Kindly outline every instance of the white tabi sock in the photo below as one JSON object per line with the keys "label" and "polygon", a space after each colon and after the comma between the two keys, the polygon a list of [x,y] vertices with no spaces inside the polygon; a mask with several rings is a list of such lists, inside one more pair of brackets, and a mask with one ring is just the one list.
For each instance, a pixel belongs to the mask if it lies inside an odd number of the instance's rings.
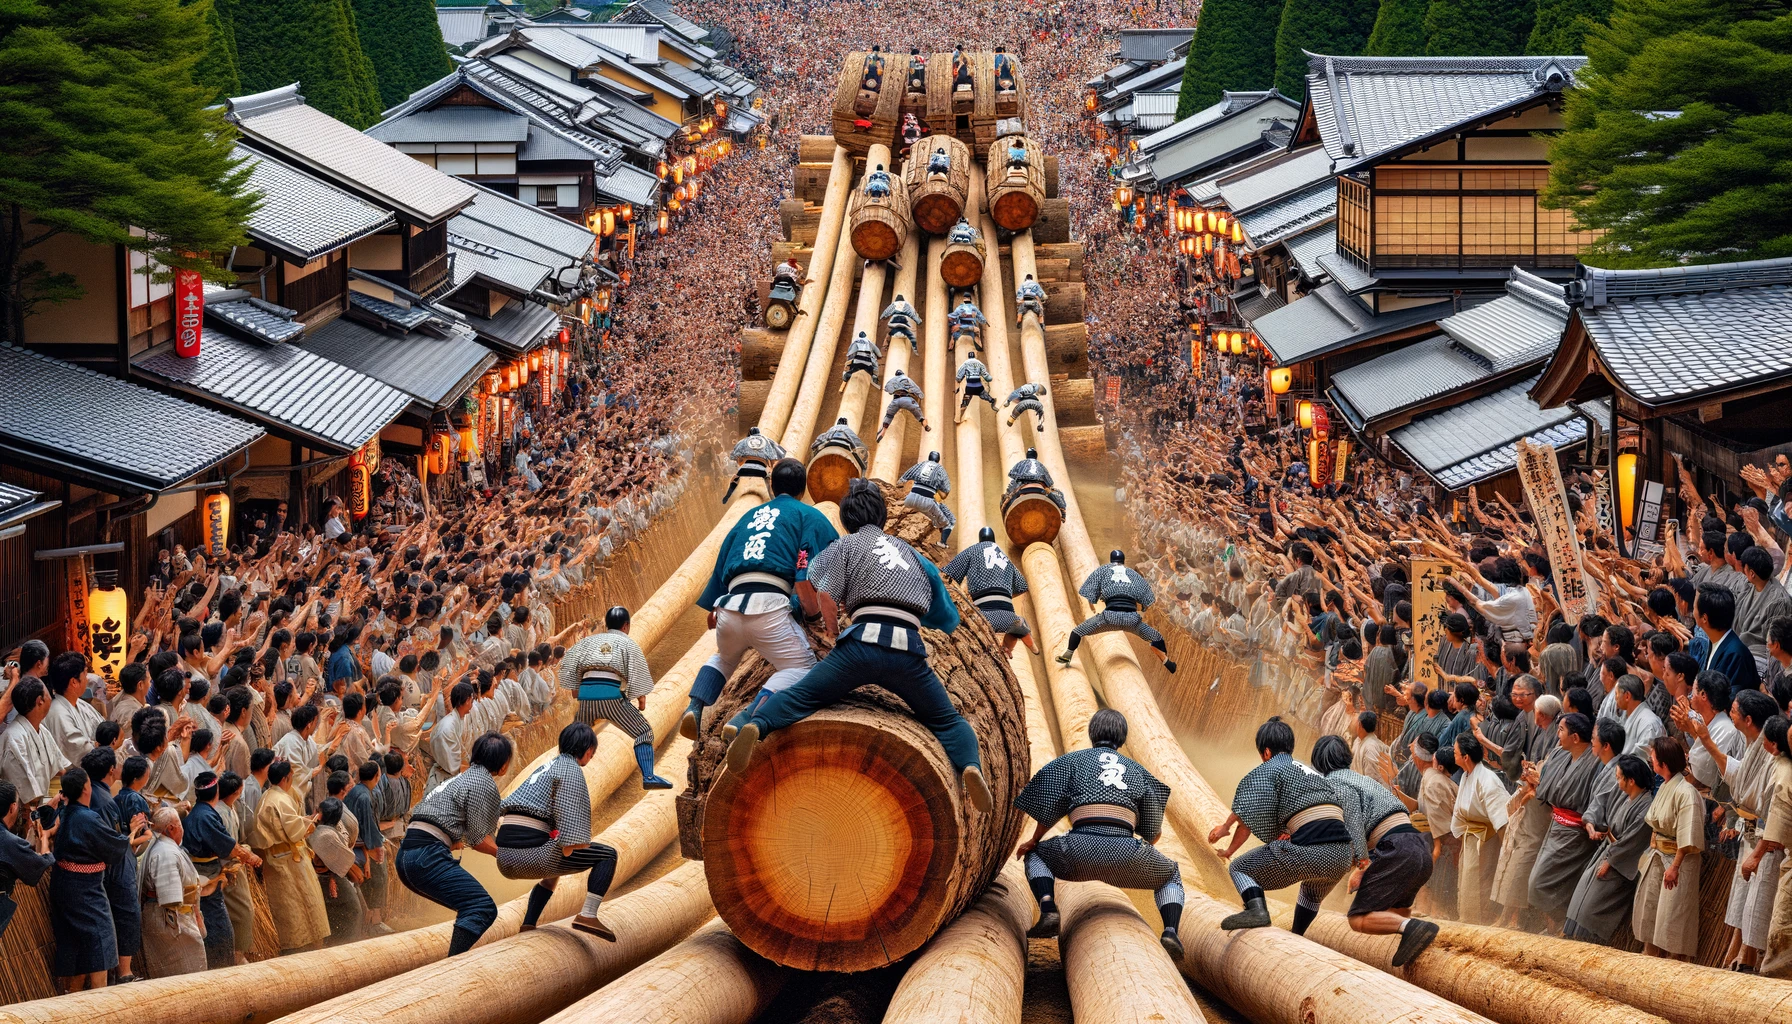
{"label": "white tabi sock", "polygon": [[598,914],[603,898],[601,895],[587,893],[581,914],[586,917],[591,918],[595,918]]}
{"label": "white tabi sock", "polygon": [[1404,933],[1412,922],[1412,918],[1403,919],[1397,931],[1401,933]]}

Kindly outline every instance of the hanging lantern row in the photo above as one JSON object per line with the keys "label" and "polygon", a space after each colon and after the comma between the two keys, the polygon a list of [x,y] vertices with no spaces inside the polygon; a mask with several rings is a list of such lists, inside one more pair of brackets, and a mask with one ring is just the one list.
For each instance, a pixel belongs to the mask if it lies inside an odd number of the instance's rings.
{"label": "hanging lantern row", "polygon": [[1243,355],[1248,347],[1256,346],[1257,340],[1255,335],[1247,332],[1216,330],[1212,334],[1212,338],[1216,351],[1223,354],[1228,352],[1235,355]]}
{"label": "hanging lantern row", "polygon": [[1287,367],[1276,367],[1268,370],[1268,378],[1271,392],[1276,395],[1281,395],[1286,393],[1290,390],[1292,382],[1292,370]]}

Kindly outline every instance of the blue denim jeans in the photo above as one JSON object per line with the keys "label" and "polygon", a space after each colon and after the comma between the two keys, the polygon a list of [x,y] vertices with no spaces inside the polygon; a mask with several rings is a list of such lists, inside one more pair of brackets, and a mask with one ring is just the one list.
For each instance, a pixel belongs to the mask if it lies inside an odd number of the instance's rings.
{"label": "blue denim jeans", "polygon": [[924,656],[862,642],[854,637],[846,637],[802,679],[788,688],[771,694],[749,717],[759,726],[761,737],[794,724],[819,710],[832,705],[860,686],[874,684],[884,687],[906,703],[918,721],[933,732],[956,771],[980,763],[977,736],[957,710]]}
{"label": "blue denim jeans", "polygon": [[446,845],[436,840],[418,840],[407,837],[400,848],[394,863],[400,879],[407,887],[430,900],[455,911],[456,917],[449,955],[454,955],[471,947],[497,917],[496,904],[484,887],[460,865]]}

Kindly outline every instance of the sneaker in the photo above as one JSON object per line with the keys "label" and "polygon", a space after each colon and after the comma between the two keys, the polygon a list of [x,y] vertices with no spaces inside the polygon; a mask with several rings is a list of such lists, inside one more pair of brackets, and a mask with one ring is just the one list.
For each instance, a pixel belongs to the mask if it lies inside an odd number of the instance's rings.
{"label": "sneaker", "polygon": [[577,930],[591,934],[606,942],[616,942],[616,935],[596,917],[589,917],[581,913],[572,919],[572,927]]}
{"label": "sneaker", "polygon": [[1060,665],[1069,665],[1073,656],[1073,652],[1066,651],[1059,654],[1055,659],[1056,663]]}
{"label": "sneaker", "polygon": [[1043,432],[1044,428],[1042,423],[1036,427],[1036,432]]}
{"label": "sneaker", "polygon": [[1428,921],[1411,920],[1406,926],[1400,937],[1400,941],[1392,960],[1392,965],[1396,967],[1406,966],[1432,943],[1439,931],[1438,925]]}
{"label": "sneaker", "polygon": [[972,765],[965,768],[961,775],[961,785],[966,796],[974,808],[981,813],[988,813],[993,809],[994,803],[993,795],[979,767]]}
{"label": "sneaker", "polygon": [[643,780],[643,790],[669,790],[675,788],[673,783],[656,774],[645,777]]}
{"label": "sneaker", "polygon": [[1042,908],[1038,922],[1026,932],[1028,938],[1050,939],[1058,936],[1060,929],[1060,914],[1055,908]]}
{"label": "sneaker", "polygon": [[1184,957],[1184,948],[1179,939],[1176,928],[1166,928],[1160,938],[1160,943],[1173,961],[1180,962]]}
{"label": "sneaker", "polygon": [[1246,902],[1244,909],[1225,918],[1219,926],[1226,931],[1265,927],[1272,923],[1264,898],[1255,897]]}
{"label": "sneaker", "polygon": [[760,730],[756,723],[747,722],[740,730],[729,745],[726,755],[727,768],[731,771],[738,773],[744,772],[749,764],[759,739]]}
{"label": "sneaker", "polygon": [[700,711],[693,708],[686,711],[680,720],[679,731],[680,735],[689,740],[694,740],[698,739],[701,724]]}

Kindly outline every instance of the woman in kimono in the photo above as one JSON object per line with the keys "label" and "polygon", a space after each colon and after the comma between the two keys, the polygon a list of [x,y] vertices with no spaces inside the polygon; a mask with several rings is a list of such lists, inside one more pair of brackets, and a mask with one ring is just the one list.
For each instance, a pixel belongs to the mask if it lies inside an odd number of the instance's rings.
{"label": "woman in kimono", "polygon": [[1632,912],[1632,931],[1644,944],[1644,954],[1686,960],[1698,952],[1701,862],[1705,844],[1705,802],[1686,773],[1686,749],[1676,737],[1660,736],[1651,741],[1650,752],[1654,770],[1663,781],[1645,818],[1651,830],[1649,848],[1643,852]]}
{"label": "woman in kimono", "polygon": [[63,818],[53,846],[55,861],[49,885],[50,916],[56,947],[52,970],[64,992],[105,987],[108,972],[118,963],[118,946],[104,879],[109,866],[130,853],[130,838],[116,830],[91,805],[91,787],[86,771],[72,767],[62,775],[60,813]]}
{"label": "woman in kimono", "polygon": [[1646,818],[1654,797],[1655,775],[1650,766],[1636,755],[1621,755],[1614,761],[1618,788],[1606,806],[1588,809],[1587,825],[1600,836],[1601,846],[1584,869],[1568,908],[1564,937],[1607,945],[1632,904],[1641,853],[1649,847],[1651,834]]}
{"label": "woman in kimono", "polygon": [[295,789],[292,763],[279,759],[269,766],[267,787],[256,815],[251,847],[263,860],[263,879],[278,932],[279,947],[284,951],[311,947],[329,935],[329,925],[325,904],[311,865],[307,840],[318,819],[303,814],[301,797]]}

